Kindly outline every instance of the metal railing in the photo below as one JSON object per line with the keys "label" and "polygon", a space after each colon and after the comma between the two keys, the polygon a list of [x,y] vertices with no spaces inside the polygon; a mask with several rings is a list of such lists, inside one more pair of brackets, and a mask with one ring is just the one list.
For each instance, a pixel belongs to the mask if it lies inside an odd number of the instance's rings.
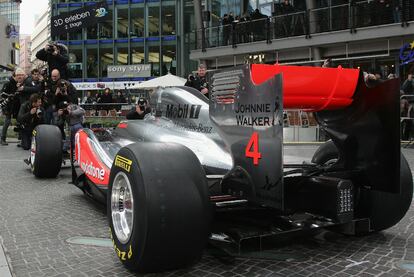
{"label": "metal railing", "polygon": [[304,36],[309,39],[312,34],[337,31],[342,30],[349,30],[352,34],[359,28],[384,25],[389,24],[401,24],[402,28],[408,26],[408,22],[414,20],[414,2],[403,0],[398,10],[390,3],[387,5],[377,1],[367,1],[352,1],[348,4],[318,8],[284,14],[277,14],[273,16],[254,20],[244,18],[234,21],[230,24],[204,28],[204,35],[202,30],[195,30],[186,34],[186,41],[190,47],[190,50],[201,49],[205,51],[208,48],[224,46],[230,46],[237,47],[238,44],[249,43],[257,41],[265,41],[269,44],[274,39],[298,36]]}

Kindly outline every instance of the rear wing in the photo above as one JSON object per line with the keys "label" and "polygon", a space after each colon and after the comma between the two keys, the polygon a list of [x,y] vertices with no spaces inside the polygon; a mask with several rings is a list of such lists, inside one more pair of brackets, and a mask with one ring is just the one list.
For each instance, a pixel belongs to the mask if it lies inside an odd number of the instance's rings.
{"label": "rear wing", "polygon": [[245,65],[229,70],[215,73],[212,78],[212,86],[210,102],[210,119],[230,149],[235,168],[226,176],[239,183],[224,188],[225,192],[240,197],[247,198],[251,201],[283,210],[284,206],[283,163],[283,109],[299,109],[315,112],[315,116],[321,128],[327,132],[339,150],[339,161],[337,165],[342,170],[361,172],[361,184],[372,189],[399,193],[399,169],[400,155],[399,132],[399,83],[397,79],[384,82],[372,88],[367,87],[359,70],[339,68],[327,68],[269,65]]}

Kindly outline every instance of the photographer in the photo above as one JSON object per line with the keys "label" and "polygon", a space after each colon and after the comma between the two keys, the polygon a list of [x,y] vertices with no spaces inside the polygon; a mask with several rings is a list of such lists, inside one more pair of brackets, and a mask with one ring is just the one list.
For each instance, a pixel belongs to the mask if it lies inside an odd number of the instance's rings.
{"label": "photographer", "polygon": [[31,76],[27,77],[23,82],[18,88],[17,91],[17,95],[18,93],[20,103],[25,103],[29,98],[32,94],[41,92],[41,84],[40,80],[41,76],[39,70],[35,69],[34,68],[31,72]]}
{"label": "photographer", "polygon": [[185,85],[186,86],[192,87],[198,90],[205,96],[209,99],[209,85],[207,81],[206,72],[207,74],[207,69],[205,65],[204,64],[200,64],[198,68],[198,72],[196,76],[190,74]]}
{"label": "photographer", "polygon": [[145,115],[149,113],[151,113],[151,109],[148,104],[148,103],[144,98],[140,98],[137,102],[136,106],[131,109],[126,116],[126,119],[131,120],[140,119],[144,119]]}
{"label": "photographer", "polygon": [[67,70],[67,63],[69,62],[68,51],[67,47],[65,45],[53,42],[47,44],[44,49],[39,50],[36,54],[37,58],[48,63],[49,71],[50,72],[55,69],[59,70],[60,74],[63,79],[68,79]]}
{"label": "photographer", "polygon": [[24,150],[30,149],[31,145],[32,133],[35,127],[40,124],[44,122],[43,116],[44,112],[43,108],[41,107],[42,103],[41,96],[35,93],[31,95],[28,101],[22,104],[20,108],[17,120],[21,125],[22,131],[21,129],[22,140],[21,145]]}
{"label": "photographer", "polygon": [[19,87],[23,84],[26,74],[21,68],[17,68],[9,79],[4,85],[1,91],[0,102],[0,107],[5,117],[4,125],[3,125],[1,138],[0,143],[2,145],[9,145],[6,141],[8,127],[10,126],[12,117],[16,118],[19,111],[20,104],[19,99],[16,95]]}
{"label": "photographer", "polygon": [[70,133],[71,147],[73,148],[74,144],[74,140],[76,132],[80,129],[83,128],[82,124],[84,120],[85,110],[79,106],[70,102],[64,101],[59,104],[57,108],[58,108],[57,112],[56,125],[64,127],[65,122],[67,123],[70,129]]}

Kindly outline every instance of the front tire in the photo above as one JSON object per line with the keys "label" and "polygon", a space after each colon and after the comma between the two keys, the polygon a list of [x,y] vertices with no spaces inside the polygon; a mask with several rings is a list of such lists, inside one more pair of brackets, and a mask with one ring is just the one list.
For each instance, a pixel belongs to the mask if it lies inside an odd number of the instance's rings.
{"label": "front tire", "polygon": [[208,191],[204,170],[194,153],[182,145],[169,143],[135,143],[122,148],[116,156],[111,171],[108,192],[107,205],[110,230],[116,253],[125,267],[133,271],[146,272],[159,272],[183,267],[194,263],[199,260],[206,245],[210,231],[211,213]]}
{"label": "front tire", "polygon": [[55,178],[60,171],[62,163],[62,139],[60,130],[57,126],[51,125],[38,125],[33,132],[31,147],[30,163],[32,172],[36,177],[41,178]]}
{"label": "front tire", "polygon": [[[401,155],[400,162],[400,183],[401,189],[400,193],[391,193],[379,191],[360,189],[360,192],[358,202],[355,208],[355,216],[361,218],[365,217],[370,219],[370,227],[371,231],[381,231],[390,228],[399,222],[405,215],[411,204],[413,196],[413,185],[412,174],[407,161],[402,153]],[[312,162],[321,165],[326,164],[338,158],[338,151],[337,149],[332,141],[329,141],[319,147],[312,158]]]}

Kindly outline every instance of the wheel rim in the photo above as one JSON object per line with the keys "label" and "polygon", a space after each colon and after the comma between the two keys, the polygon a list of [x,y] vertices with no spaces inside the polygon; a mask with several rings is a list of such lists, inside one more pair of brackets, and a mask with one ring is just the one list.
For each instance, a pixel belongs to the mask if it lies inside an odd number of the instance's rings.
{"label": "wheel rim", "polygon": [[134,212],[133,199],[130,181],[124,172],[118,172],[114,179],[111,194],[111,212],[113,227],[118,240],[124,244],[128,242],[131,236],[133,228],[133,218]]}
{"label": "wheel rim", "polygon": [[36,140],[34,135],[32,138],[31,144],[30,157],[30,161],[32,169],[33,169],[34,163],[35,165],[36,151]]}

